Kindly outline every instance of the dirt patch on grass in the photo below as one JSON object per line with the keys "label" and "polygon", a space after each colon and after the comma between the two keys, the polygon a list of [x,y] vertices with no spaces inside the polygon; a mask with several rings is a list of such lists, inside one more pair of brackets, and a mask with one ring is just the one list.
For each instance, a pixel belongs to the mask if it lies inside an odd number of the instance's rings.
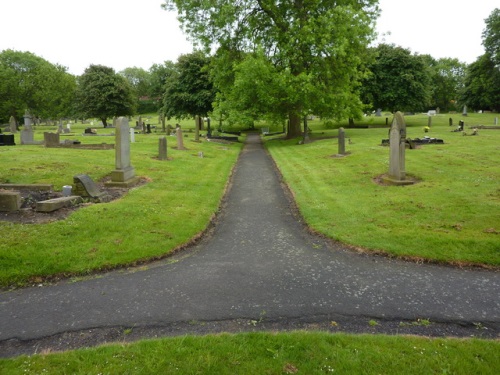
{"label": "dirt patch on grass", "polygon": [[[0,212],[0,221],[3,221],[22,224],[41,224],[60,220],[64,219],[73,212],[83,207],[97,203],[93,203],[84,198],[84,203],[72,207],[62,208],[52,212],[39,212],[35,210],[36,203],[42,201],[57,198],[63,196],[62,192],[54,191],[26,190],[19,190],[22,198],[22,203],[20,211],[10,212]],[[120,198],[124,195],[131,189],[142,185],[148,182],[147,178],[141,177],[136,184],[128,188],[112,188],[105,186],[105,182],[111,179],[107,177],[96,183],[100,191],[105,192],[111,197],[112,201]]]}

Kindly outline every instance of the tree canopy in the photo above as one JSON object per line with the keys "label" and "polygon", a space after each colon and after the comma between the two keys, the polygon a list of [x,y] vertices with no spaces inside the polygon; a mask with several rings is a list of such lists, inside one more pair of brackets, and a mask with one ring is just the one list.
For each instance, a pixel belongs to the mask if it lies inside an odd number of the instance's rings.
{"label": "tree canopy", "polygon": [[482,34],[483,40],[483,45],[487,53],[491,56],[491,60],[494,62],[497,67],[500,66],[500,9],[496,8],[485,21],[486,27]]}
{"label": "tree canopy", "polygon": [[171,72],[166,80],[163,104],[163,112],[167,118],[175,117],[178,118],[193,117],[197,115],[206,117],[212,109],[212,104],[215,98],[215,92],[209,74],[210,57],[206,57],[204,53],[198,51],[190,54],[181,55],[175,65],[176,73]]}
{"label": "tree canopy", "polygon": [[35,117],[52,118],[59,118],[71,114],[76,84],[75,77],[68,73],[64,67],[52,64],[44,59],[29,52],[23,52],[11,50],[5,50],[0,53],[0,98],[0,116],[4,121],[13,116],[19,119],[27,108]]}
{"label": "tree canopy", "polygon": [[122,76],[116,73],[112,68],[100,65],[90,65],[78,79],[77,98],[77,109],[80,114],[85,117],[96,117],[102,120],[105,127],[107,126],[106,118],[117,116],[126,116],[134,114],[136,103],[136,99],[132,88],[126,79]]}
{"label": "tree canopy", "polygon": [[[292,0],[280,2],[261,0],[165,0],[164,8],[177,11],[181,22],[186,32],[203,46],[207,48],[213,47],[223,51],[233,51],[251,53],[261,50],[267,61],[280,77],[274,81],[286,87],[286,94],[280,98],[282,105],[275,108],[278,116],[285,105],[289,120],[288,137],[294,137],[300,135],[300,118],[311,112],[328,117],[350,117],[361,114],[362,103],[359,99],[359,81],[363,77],[367,46],[374,38],[374,22],[378,14],[377,0]],[[252,59],[249,64],[256,62],[255,56],[244,55],[244,59]],[[221,96],[225,101],[236,95],[228,94]],[[238,69],[246,70],[247,66]],[[231,76],[222,72],[227,77]]]}
{"label": "tree canopy", "polygon": [[397,46],[384,44],[380,44],[376,49],[377,58],[369,67],[371,74],[365,81],[363,85],[363,96],[366,103],[371,105],[375,108],[379,108],[394,111],[418,111],[425,110],[430,104],[431,95],[430,80],[430,72],[428,66],[424,57],[417,55],[412,55],[410,50]]}

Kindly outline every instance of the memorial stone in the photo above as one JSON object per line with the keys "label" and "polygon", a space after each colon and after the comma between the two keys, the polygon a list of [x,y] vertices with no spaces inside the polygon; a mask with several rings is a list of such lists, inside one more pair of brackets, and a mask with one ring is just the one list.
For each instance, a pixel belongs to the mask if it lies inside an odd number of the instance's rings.
{"label": "memorial stone", "polygon": [[106,183],[107,186],[116,187],[124,187],[129,186],[136,182],[135,171],[131,164],[130,151],[130,130],[128,120],[126,117],[119,117],[117,120],[117,124],[115,134],[115,138],[116,142],[115,147],[115,170],[111,172],[111,181]]}
{"label": "memorial stone", "polygon": [[165,136],[159,138],[159,160],[167,160],[167,140]]}
{"label": "memorial stone", "polygon": [[12,115],[9,120],[10,128],[10,132],[13,133],[17,133],[17,126],[15,118]]}
{"label": "memorial stone", "polygon": [[399,185],[411,184],[411,181],[406,181],[405,160],[406,132],[406,124],[403,116],[401,112],[396,112],[394,116],[389,134],[389,146],[390,150],[389,169],[388,177],[383,179],[390,184]]}
{"label": "memorial stone", "polygon": [[344,155],[346,154],[345,147],[345,131],[343,127],[340,127],[338,131],[338,154],[340,155]]}
{"label": "memorial stone", "polygon": [[177,149],[180,150],[185,150],[183,143],[183,140],[182,131],[180,127],[177,127],[176,129],[177,145]]}

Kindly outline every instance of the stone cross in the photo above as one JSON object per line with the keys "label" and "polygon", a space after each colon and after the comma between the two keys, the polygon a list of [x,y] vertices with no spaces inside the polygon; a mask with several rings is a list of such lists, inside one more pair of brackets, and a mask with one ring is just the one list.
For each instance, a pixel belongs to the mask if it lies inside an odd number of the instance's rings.
{"label": "stone cross", "polygon": [[345,155],[345,131],[343,127],[340,127],[338,131],[338,154],[341,155]]}
{"label": "stone cross", "polygon": [[159,138],[159,160],[167,160],[167,140],[165,136]]}
{"label": "stone cross", "polygon": [[111,181],[105,184],[109,186],[129,186],[134,183],[137,179],[135,176],[135,171],[131,164],[130,151],[130,130],[128,120],[126,117],[119,117],[116,122],[115,139],[115,170],[111,172]]}
{"label": "stone cross", "polygon": [[12,115],[9,120],[10,128],[10,132],[13,133],[17,133],[17,126],[15,118]]}
{"label": "stone cross", "polygon": [[390,133],[390,149],[389,172],[389,177],[397,182],[398,181],[403,181],[406,179],[405,162],[405,152],[406,130],[406,126],[403,114],[399,111],[395,113],[391,126]]}
{"label": "stone cross", "polygon": [[182,131],[180,127],[178,127],[176,128],[177,144],[177,149],[180,150],[185,150],[183,143],[183,138]]}

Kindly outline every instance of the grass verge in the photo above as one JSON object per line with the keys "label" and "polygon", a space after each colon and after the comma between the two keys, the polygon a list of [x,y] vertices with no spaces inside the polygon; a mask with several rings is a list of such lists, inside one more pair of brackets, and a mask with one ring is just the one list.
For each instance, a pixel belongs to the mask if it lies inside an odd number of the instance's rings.
{"label": "grass verge", "polygon": [[249,333],[234,335],[227,334],[203,336],[189,336],[143,341],[132,344],[116,344],[61,353],[35,355],[30,357],[22,356],[12,359],[1,359],[0,364],[5,374],[36,374],[49,373],[94,374],[144,374],[161,373],[200,374],[326,374],[331,373],[382,374],[497,374],[500,369],[499,342],[477,339],[434,339],[419,337],[332,334],[316,332],[274,333]]}
{"label": "grass verge", "polygon": [[[296,140],[267,139],[266,146],[275,160],[294,196],[304,218],[313,229],[327,236],[353,246],[399,257],[464,265],[477,264],[496,267],[500,265],[500,130],[479,130],[478,136],[464,136],[448,125],[448,115],[434,116],[430,132],[424,133],[423,128],[427,123],[427,115],[406,116],[408,138],[428,136],[443,139],[445,143],[441,145],[425,145],[413,150],[406,150],[406,172],[420,182],[406,187],[385,186],[375,183],[374,178],[388,172],[389,148],[381,146],[381,140],[388,137],[388,128],[381,122],[385,119],[367,118],[362,125],[373,126],[367,129],[358,128],[346,129],[346,136],[352,142],[345,147],[350,154],[341,158],[333,156],[338,152],[337,139],[321,139],[337,135],[337,130],[326,128],[324,122],[310,121],[313,142],[300,146]],[[466,119],[466,130],[471,133],[468,125],[493,124],[493,115],[475,115]]]}
{"label": "grass verge", "polygon": [[[81,275],[163,256],[186,243],[206,229],[212,217],[217,211],[230,174],[239,154],[242,144],[223,144],[212,142],[193,142],[194,133],[187,133],[184,143],[187,150],[177,150],[175,137],[168,137],[168,161],[158,161],[158,134],[136,134],[136,142],[131,144],[131,162],[136,174],[149,180],[148,184],[132,189],[121,199],[105,204],[90,204],[76,211],[65,220],[38,225],[20,224],[0,221],[0,230],[2,237],[0,244],[0,286],[23,285],[29,282],[37,282],[54,275]],[[92,150],[57,148],[47,148],[37,145],[0,147],[0,182],[19,183],[52,183],[56,190],[61,190],[63,185],[72,185],[72,177],[77,174],[87,174],[96,181],[106,176],[114,169],[115,150]],[[85,125],[73,125],[72,129],[78,134],[68,139],[78,139],[83,143],[114,143],[114,137],[102,135],[81,137]],[[38,125],[35,138],[43,137],[43,131],[56,130]],[[110,133],[112,129],[99,129],[98,134]],[[198,152],[203,152],[203,158],[199,157]]]}

